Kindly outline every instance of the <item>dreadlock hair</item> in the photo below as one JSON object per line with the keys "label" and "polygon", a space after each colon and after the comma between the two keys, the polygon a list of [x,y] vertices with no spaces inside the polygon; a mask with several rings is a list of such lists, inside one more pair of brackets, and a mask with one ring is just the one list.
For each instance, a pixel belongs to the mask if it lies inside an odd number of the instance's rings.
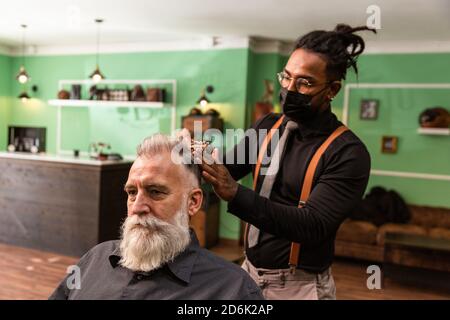
{"label": "dreadlock hair", "polygon": [[363,38],[361,36],[354,34],[354,32],[366,30],[376,33],[376,30],[363,26],[353,28],[345,24],[339,24],[331,31],[318,30],[310,32],[298,39],[295,45],[294,51],[300,48],[320,54],[325,57],[327,61],[327,65],[326,69],[327,75],[330,79],[337,80],[345,79],[348,68],[352,67],[356,74],[358,74],[357,61],[357,57],[364,51],[365,45]]}

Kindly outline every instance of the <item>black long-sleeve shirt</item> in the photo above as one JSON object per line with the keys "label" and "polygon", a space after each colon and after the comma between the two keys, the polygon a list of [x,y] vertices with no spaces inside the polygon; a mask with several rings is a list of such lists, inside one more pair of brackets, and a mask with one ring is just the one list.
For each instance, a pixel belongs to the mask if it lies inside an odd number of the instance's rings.
{"label": "black long-sleeve shirt", "polygon": [[[312,192],[305,206],[301,208],[297,207],[307,166],[315,152],[330,134],[341,124],[329,108],[307,125],[300,124],[298,129],[289,137],[276,179],[269,199],[259,196],[259,191],[265,178],[260,173],[255,191],[240,185],[236,195],[228,204],[228,211],[241,219],[254,225],[261,230],[258,244],[251,248],[246,248],[246,256],[255,267],[271,269],[288,268],[290,245],[292,241],[301,243],[298,268],[313,272],[322,272],[331,265],[334,254],[334,242],[337,230],[364,193],[368,181],[370,169],[370,156],[365,146],[356,135],[349,130],[345,132],[331,144],[322,156],[314,176]],[[226,164],[227,169],[236,181],[254,171],[256,165],[250,161],[252,156],[251,140],[246,137],[233,150],[235,158],[239,149],[246,150],[245,164]],[[254,124],[251,129],[270,129],[282,115],[269,114]],[[280,138],[288,120],[286,117],[280,127]],[[227,153],[227,159],[233,158]],[[272,148],[269,143],[268,150]]]}

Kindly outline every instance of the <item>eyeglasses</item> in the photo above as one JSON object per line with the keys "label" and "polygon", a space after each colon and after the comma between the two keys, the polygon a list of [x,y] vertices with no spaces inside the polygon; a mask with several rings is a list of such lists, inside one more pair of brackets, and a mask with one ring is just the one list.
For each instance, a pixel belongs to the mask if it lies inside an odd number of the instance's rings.
{"label": "eyeglasses", "polygon": [[291,83],[292,80],[295,80],[295,86],[298,92],[300,93],[304,93],[315,86],[322,84],[327,84],[331,82],[332,81],[329,81],[322,83],[313,84],[306,79],[304,78],[298,77],[300,78],[295,78],[291,77],[284,72],[278,72],[277,75],[278,80],[282,88],[288,88]]}

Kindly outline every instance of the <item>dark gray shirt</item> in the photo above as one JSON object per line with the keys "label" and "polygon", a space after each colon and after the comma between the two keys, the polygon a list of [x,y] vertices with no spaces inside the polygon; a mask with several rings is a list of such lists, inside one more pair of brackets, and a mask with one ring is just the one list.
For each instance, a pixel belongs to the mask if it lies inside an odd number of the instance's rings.
{"label": "dark gray shirt", "polygon": [[49,299],[182,299],[196,299],[207,300],[211,299],[254,300],[262,300],[263,298],[259,288],[245,271],[241,268],[216,256],[208,250],[201,248],[195,235],[191,229],[191,244],[171,262],[156,270],[149,272],[134,272],[129,269],[122,267],[119,263],[120,258],[119,241],[110,241],[99,244],[84,255],[77,264],[81,272],[81,289],[69,289],[66,283],[69,275],[64,279],[53,293]]}

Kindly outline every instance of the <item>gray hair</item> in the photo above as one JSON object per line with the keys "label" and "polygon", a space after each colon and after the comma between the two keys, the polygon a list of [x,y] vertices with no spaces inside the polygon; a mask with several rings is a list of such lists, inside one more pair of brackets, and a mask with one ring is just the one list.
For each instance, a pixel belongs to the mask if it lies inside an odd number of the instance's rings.
{"label": "gray hair", "polygon": [[[186,159],[183,156],[183,151],[187,151],[190,152],[190,148],[179,148],[181,143],[183,143],[181,139],[173,138],[167,135],[158,133],[144,139],[141,144],[138,145],[137,150],[137,157],[146,157],[167,152],[170,153],[176,148],[179,149],[178,155],[180,156],[180,159]],[[201,186],[201,172],[200,168],[198,164],[193,163],[193,161],[180,161],[190,173],[194,176],[197,186]]]}

